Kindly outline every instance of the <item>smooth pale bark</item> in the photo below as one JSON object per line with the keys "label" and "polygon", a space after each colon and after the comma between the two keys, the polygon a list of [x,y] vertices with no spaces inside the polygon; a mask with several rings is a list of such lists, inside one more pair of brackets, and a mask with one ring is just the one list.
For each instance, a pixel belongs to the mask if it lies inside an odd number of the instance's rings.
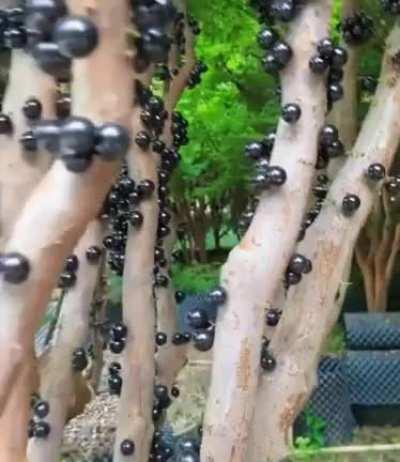
{"label": "smooth pale bark", "polygon": [[[152,416],[155,374],[155,342],[156,310],[153,286],[154,251],[157,233],[159,208],[157,200],[158,178],[157,168],[159,156],[149,148],[146,152],[136,147],[131,150],[128,159],[128,168],[130,176],[138,183],[143,180],[151,180],[155,185],[155,191],[151,197],[141,201],[137,208],[143,215],[143,225],[138,229],[130,228],[126,245],[123,281],[123,319],[128,329],[128,333],[122,358],[122,387],[113,460],[117,462],[148,462],[154,426]],[[144,129],[140,120],[141,107],[134,108],[131,130],[135,133]],[[131,439],[135,444],[134,455],[126,456],[121,453],[120,444],[124,439]],[[149,84],[151,77],[151,71],[142,79],[145,84]]]}
{"label": "smooth pale bark", "polygon": [[[101,161],[96,159],[88,170],[80,175],[68,172],[61,161],[56,161],[29,199],[16,223],[12,236],[6,246],[6,251],[18,251],[30,261],[31,269],[28,280],[16,286],[0,280],[0,361],[2,365],[2,373],[0,377],[0,412],[9,394],[12,382],[27,353],[32,349],[34,334],[41,319],[66,257],[70,253],[89,222],[96,216],[116,174],[118,163]],[[129,63],[125,55],[127,46],[125,32],[129,19],[128,1],[116,0],[112,3],[107,0],[70,0],[69,5],[71,11],[78,14],[89,13],[98,26],[100,39],[97,49],[89,56],[74,63],[72,89],[74,114],[87,117],[97,123],[104,121],[120,123],[128,127],[131,113],[132,89]]]}
{"label": "smooth pale bark", "polygon": [[[370,163],[380,162],[389,168],[397,150],[400,137],[400,65],[399,58],[400,28],[396,27],[390,35],[379,87],[351,155],[333,183],[319,217],[307,232],[306,238],[299,247],[299,251],[313,261],[313,272],[289,293],[284,313],[269,347],[277,362],[275,371],[262,375],[257,401],[264,404],[257,408],[253,422],[253,431],[247,461],[252,462],[266,461],[279,462],[288,452],[288,436],[294,420],[305,404],[316,383],[316,372],[321,351],[325,341],[339,314],[338,306],[334,303],[343,282],[342,276],[349,257],[353,251],[357,237],[371,210],[377,188],[366,180],[365,172]],[[341,212],[341,202],[347,193],[357,194],[361,201],[361,206],[352,217],[345,217]],[[257,430],[262,425],[263,435]]]}
{"label": "smooth pale bark", "polygon": [[28,423],[31,413],[29,406],[24,403],[30,403],[32,389],[32,385],[36,388],[39,382],[33,351],[30,356],[26,358],[18,376],[13,385],[12,391],[3,413],[0,419],[0,460],[10,462],[26,462],[26,457],[27,435]]}
{"label": "smooth pale bark", "polygon": [[10,116],[13,126],[13,135],[0,135],[0,249],[4,247],[5,243],[10,236],[17,217],[31,192],[37,185],[50,166],[52,158],[47,152],[24,153],[19,140],[22,133],[30,129],[30,125],[22,111],[22,107],[29,98],[37,98],[43,106],[42,117],[46,119],[53,119],[55,113],[56,85],[54,79],[44,73],[39,69],[30,55],[20,50],[13,50],[11,59],[9,81],[2,105],[2,112]]}
{"label": "smooth pale bark", "polygon": [[287,174],[287,182],[280,188],[262,193],[259,205],[249,229],[240,243],[230,254],[227,262],[222,271],[221,283],[227,292],[227,300],[224,306],[219,307],[214,347],[214,357],[211,384],[204,423],[204,432],[201,454],[201,462],[245,462],[248,438],[253,414],[258,380],[265,307],[272,307],[274,295],[279,285],[283,283],[283,275],[294,249],[310,191],[317,155],[317,137],[325,116],[326,90],[324,78],[311,74],[308,61],[315,52],[315,44],[322,38],[328,36],[328,25],[331,14],[331,1],[321,1],[305,4],[292,24],[288,39],[294,54],[290,63],[282,74],[282,103],[298,103],[303,111],[300,120],[292,127],[281,120],[278,127],[276,143],[272,155],[271,164],[283,167]]}
{"label": "smooth pale bark", "polygon": [[103,237],[103,225],[96,220],[90,223],[74,252],[79,260],[79,268],[77,272],[77,282],[73,288],[68,289],[64,297],[57,329],[57,335],[49,352],[40,367],[40,395],[42,399],[48,402],[50,411],[46,419],[51,428],[51,437],[44,439],[34,438],[30,440],[28,451],[28,462],[54,461],[58,460],[64,426],[69,410],[75,401],[81,399],[74,394],[77,374],[72,368],[72,360],[73,352],[84,345],[88,337],[90,316],[94,291],[98,282],[100,265],[89,263],[86,258],[86,250],[91,246],[101,246]]}

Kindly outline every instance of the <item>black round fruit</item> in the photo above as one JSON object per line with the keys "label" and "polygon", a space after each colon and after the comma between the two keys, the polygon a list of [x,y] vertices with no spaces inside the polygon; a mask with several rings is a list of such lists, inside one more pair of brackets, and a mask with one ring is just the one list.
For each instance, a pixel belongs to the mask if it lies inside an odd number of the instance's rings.
{"label": "black round fruit", "polygon": [[130,139],[129,134],[123,126],[113,123],[106,123],[97,128],[96,133],[96,152],[102,160],[111,161],[118,159],[126,155],[130,145]]}
{"label": "black round fruit", "polygon": [[112,394],[119,395],[121,391],[122,383],[122,378],[118,375],[114,374],[116,375],[111,375],[108,379],[108,383],[111,395]]}
{"label": "black round fruit", "polygon": [[84,349],[83,348],[79,348],[74,351],[72,359],[72,366],[74,371],[76,372],[80,372],[84,370],[88,366],[88,362],[86,353]]}
{"label": "black round fruit", "polygon": [[380,181],[384,179],[386,174],[386,172],[385,168],[382,164],[378,163],[372,163],[374,164],[370,164],[367,170],[367,176],[370,180],[375,181]]}
{"label": "black round fruit", "polygon": [[352,216],[358,209],[360,207],[361,203],[360,199],[357,195],[353,194],[348,194],[343,198],[342,205],[342,211],[345,216],[348,217]]}
{"label": "black round fruit", "polygon": [[34,414],[38,417],[42,419],[46,417],[49,413],[50,407],[49,408],[49,403],[46,401],[41,400],[37,402],[34,407]]}
{"label": "black round fruit", "polygon": [[208,294],[208,297],[210,301],[214,303],[219,305],[225,303],[227,296],[225,289],[222,287],[217,287]]}
{"label": "black round fruit", "polygon": [[45,438],[50,434],[50,426],[47,422],[43,421],[39,421],[34,424],[33,435],[36,438],[44,439]]}
{"label": "black round fruit", "polygon": [[113,324],[111,328],[111,335],[114,340],[123,340],[127,337],[128,330],[127,326],[121,322],[116,322],[118,323]]}
{"label": "black round fruit", "polygon": [[274,309],[271,309],[267,311],[266,318],[266,324],[271,327],[275,327],[279,322],[280,318],[280,313],[278,310]]}
{"label": "black round fruit", "polygon": [[38,42],[32,49],[32,54],[41,69],[45,72],[57,78],[65,78],[69,76],[71,67],[71,60],[65,56],[61,54],[59,47],[55,42]]}
{"label": "black round fruit", "polygon": [[125,341],[123,340],[111,340],[109,344],[110,351],[114,354],[119,354],[122,352],[125,347]]}
{"label": "black round fruit", "polygon": [[287,176],[287,175],[284,169],[278,166],[269,166],[266,171],[266,175],[267,179],[269,185],[276,186],[281,186],[286,182]]}
{"label": "black round fruit", "polygon": [[191,327],[195,329],[202,329],[207,327],[209,323],[209,319],[208,316],[207,311],[203,309],[198,308],[196,309],[190,310],[187,314],[187,319],[190,326]]}
{"label": "black round fruit", "polygon": [[77,256],[75,255],[71,255],[65,260],[64,271],[72,272],[76,272],[78,270],[79,266],[79,260]]}
{"label": "black round fruit", "polygon": [[309,62],[309,66],[311,71],[316,74],[322,74],[328,69],[329,65],[329,61],[323,58],[322,56],[316,55],[311,58]]}
{"label": "black round fruit", "polygon": [[166,344],[167,342],[167,336],[166,334],[162,332],[157,332],[156,335],[155,339],[156,345],[161,346]]}
{"label": "black round fruit", "polygon": [[98,263],[100,259],[102,254],[102,250],[97,246],[92,246],[88,248],[86,252],[86,257],[89,263],[94,264]]}
{"label": "black round fruit", "polygon": [[264,371],[271,372],[275,369],[276,365],[276,361],[274,357],[269,353],[265,351],[261,358],[261,366]]}
{"label": "black round fruit", "polygon": [[295,123],[300,119],[301,115],[301,109],[299,105],[294,103],[290,103],[285,105],[282,109],[282,117],[284,121],[290,124],[294,124]]}
{"label": "black round fruit", "polygon": [[11,253],[0,254],[0,273],[2,274],[5,281],[12,284],[20,284],[27,280],[30,272],[30,264],[27,258],[19,253],[15,252],[9,252]]}
{"label": "black round fruit", "polygon": [[126,439],[122,441],[120,445],[120,448],[122,455],[126,456],[131,455],[134,453],[135,449],[135,445],[133,441],[129,439]]}
{"label": "black round fruit", "polygon": [[202,352],[204,352],[208,351],[212,348],[214,341],[214,331],[212,330],[209,330],[205,331],[195,332],[193,335],[193,346],[198,350]]}
{"label": "black round fruit", "polygon": [[75,273],[73,272],[68,271],[64,271],[60,274],[58,282],[58,287],[62,289],[68,289],[74,286],[76,282],[77,278]]}
{"label": "black round fruit", "polygon": [[96,47],[98,43],[98,34],[96,26],[88,17],[78,16],[67,16],[56,23],[53,32],[53,38],[59,47],[60,53],[69,58],[81,58],[90,54]]}
{"label": "black round fruit", "polygon": [[8,115],[4,114],[0,114],[0,135],[8,135],[12,134],[13,130],[13,125],[11,119]]}
{"label": "black round fruit", "polygon": [[22,110],[26,118],[30,120],[36,120],[40,118],[42,113],[42,105],[40,101],[38,99],[34,98],[29,98],[25,103],[22,108]]}
{"label": "black round fruit", "polygon": [[269,49],[273,46],[277,39],[277,34],[273,31],[272,30],[265,27],[260,32],[258,36],[258,41],[261,47],[265,49]]}

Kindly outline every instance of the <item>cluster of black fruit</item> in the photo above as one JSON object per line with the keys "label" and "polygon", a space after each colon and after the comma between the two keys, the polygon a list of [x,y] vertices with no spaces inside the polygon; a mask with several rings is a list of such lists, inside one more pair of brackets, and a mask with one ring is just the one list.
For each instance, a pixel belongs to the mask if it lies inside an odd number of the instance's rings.
{"label": "cluster of black fruit", "polygon": [[[361,205],[361,201],[358,195],[352,193],[348,193],[343,197],[341,208],[342,208],[342,212],[345,217],[352,217]],[[378,163],[371,163],[365,171],[365,175],[369,183],[372,184],[379,182],[385,178],[386,173],[386,169],[382,164]],[[388,188],[388,184],[390,184],[390,180],[385,184],[386,188]],[[397,190],[393,187],[393,191]]]}
{"label": "cluster of black fruit", "polygon": [[255,174],[250,181],[258,193],[269,188],[282,186],[286,181],[287,177],[284,169],[278,166],[274,166],[270,165],[270,157],[274,146],[275,138],[275,133],[269,133],[260,141],[255,141],[246,145],[245,150],[245,155],[250,159],[255,161]]}
{"label": "cluster of black fruit", "polygon": [[109,365],[108,372],[109,372],[108,383],[110,394],[115,395],[120,395],[122,386],[121,369],[121,364],[118,362],[113,362]]}
{"label": "cluster of black fruit", "polygon": [[[162,81],[170,81],[173,77],[178,75],[181,66],[185,63],[186,47],[187,41],[185,31],[185,15],[181,12],[177,12],[175,19],[173,37],[173,41],[177,49],[179,58],[177,64],[177,68],[169,69],[168,65],[163,63],[159,64],[156,70],[156,74]],[[188,85],[192,88],[198,83],[200,83],[201,77],[201,73],[206,71],[206,67],[200,63],[196,66],[198,67],[197,72],[193,74],[193,79],[189,79]],[[187,22],[194,35],[198,35],[201,31],[197,20],[192,16],[188,14]]]}
{"label": "cluster of black fruit", "polygon": [[312,72],[316,74],[324,74],[328,69],[328,90],[327,94],[328,100],[328,107],[331,107],[332,103],[336,102],[342,98],[344,93],[341,83],[343,76],[343,68],[348,59],[348,53],[344,48],[335,45],[333,41],[329,38],[324,38],[317,43],[317,54],[310,59],[309,65]]}
{"label": "cluster of black fruit", "polygon": [[276,21],[288,22],[292,21],[303,4],[303,0],[274,0],[267,2],[260,0],[251,0],[251,5],[258,11],[261,21],[265,24],[258,37],[258,41],[261,47],[267,51],[265,56],[262,61],[263,66],[266,72],[271,73],[275,73],[283,70],[290,60],[292,56],[292,49],[285,41],[280,38],[278,33],[272,27]]}
{"label": "cluster of black fruit", "polygon": [[58,78],[67,78],[70,72],[71,60],[88,56],[98,45],[98,32],[95,24],[87,16],[73,16],[68,14],[64,0],[26,0],[23,10],[24,26],[26,37],[26,42],[33,56],[41,68],[46,72]]}
{"label": "cluster of black fruit", "polygon": [[385,184],[385,188],[389,195],[389,203],[398,205],[399,204],[400,192],[400,175],[394,175],[388,179]]}
{"label": "cluster of black fruit", "polygon": [[32,396],[31,403],[31,407],[33,411],[33,418],[30,419],[28,423],[28,437],[31,438],[33,437],[42,439],[47,437],[50,433],[51,429],[49,423],[44,420],[48,416],[50,409],[49,402],[42,400],[36,394]]}
{"label": "cluster of black fruit", "polygon": [[168,112],[165,110],[164,103],[161,97],[154,95],[150,89],[142,84],[140,81],[135,81],[135,102],[141,106],[142,110],[140,116],[141,121],[148,132],[139,132],[137,139],[137,144],[143,149],[147,149],[149,146],[151,141],[162,133],[165,123],[168,118]]}
{"label": "cluster of black fruit", "polygon": [[293,53],[291,48],[284,40],[280,39],[278,34],[269,26],[265,26],[259,34],[258,41],[261,47],[266,50],[266,54],[262,60],[264,70],[269,73],[275,73],[284,69],[292,57]]}
{"label": "cluster of black fruit", "polygon": [[103,243],[108,252],[108,262],[110,269],[118,275],[122,276],[124,267],[125,251],[128,230],[129,226],[135,229],[139,229],[143,222],[143,215],[138,209],[139,202],[147,197],[150,197],[154,191],[155,187],[151,181],[144,181],[137,185],[129,175],[126,165],[123,165],[118,181],[113,185],[105,201],[102,212],[102,218],[108,221],[108,225],[111,232],[104,238]]}
{"label": "cluster of black fruit", "polygon": [[374,24],[372,18],[363,12],[361,11],[355,13],[352,15],[344,18],[343,22],[341,26],[343,37],[345,41],[348,45],[359,45],[364,43],[372,37]]}
{"label": "cluster of black fruit", "polygon": [[77,273],[79,266],[79,258],[75,255],[71,255],[66,259],[63,271],[59,276],[58,287],[62,289],[68,289],[74,286],[76,282],[77,278]]}
{"label": "cluster of black fruit", "polygon": [[[105,161],[113,161],[124,157],[130,145],[130,137],[128,131],[121,125],[114,123],[105,123],[96,127],[89,119],[82,117],[69,117],[58,120],[40,120],[42,106],[38,100],[32,98],[25,103],[23,111],[27,119],[31,124],[31,129],[21,135],[20,141],[24,150],[28,152],[34,152],[39,149],[43,149],[57,156],[65,165],[68,170],[75,173],[80,173],[87,170],[95,157]],[[63,109],[68,110],[68,101],[62,101]]]}
{"label": "cluster of black fruit", "polygon": [[158,422],[161,416],[165,410],[169,407],[172,402],[171,397],[170,399],[168,387],[164,385],[159,384],[154,386],[154,397],[152,413],[153,421]]}
{"label": "cluster of black fruit", "polygon": [[[66,258],[63,270],[59,277],[58,283],[58,287],[62,289],[68,289],[74,286],[77,280],[77,272],[79,268],[79,260],[76,255],[72,255]],[[87,249],[86,254],[86,258],[89,263],[94,264],[98,263],[102,254],[102,250],[96,246],[92,246]]]}
{"label": "cluster of black fruit", "polygon": [[337,127],[331,124],[327,124],[322,127],[319,133],[318,142],[318,153],[316,169],[323,169],[327,167],[330,159],[339,157],[345,154],[345,148],[339,137],[339,133]]}
{"label": "cluster of black fruit", "polygon": [[302,280],[302,275],[310,273],[312,270],[312,264],[310,260],[306,257],[300,254],[296,254],[291,257],[289,262],[288,267],[285,274],[285,285],[288,289],[289,286],[298,284]]}
{"label": "cluster of black fruit", "polygon": [[187,437],[181,438],[176,442],[174,436],[169,434],[164,431],[156,431],[153,437],[151,454],[150,455],[149,462],[166,462],[170,461],[179,462],[199,462],[200,460],[199,454],[200,450],[200,440],[196,438],[191,438]]}
{"label": "cluster of black fruit", "polygon": [[262,342],[261,353],[261,358],[260,362],[261,366],[262,369],[267,372],[271,372],[275,369],[276,365],[276,360],[272,354],[269,350],[269,341],[268,339],[264,337]]}
{"label": "cluster of black fruit", "polygon": [[[209,317],[206,310],[201,308],[195,308],[187,311],[185,321],[193,331],[189,332],[178,332],[173,335],[172,343],[177,346],[185,344],[192,341],[194,347],[199,351],[204,352],[208,351],[213,347],[215,332],[215,325]],[[207,301],[214,306],[222,305],[226,300],[227,295],[225,289],[221,287],[217,287],[207,294]],[[177,291],[176,296],[177,303],[181,302],[184,294]]]}
{"label": "cluster of black fruit", "polygon": [[303,4],[304,4],[304,0],[273,0],[269,1],[261,0],[250,0],[250,5],[258,11],[261,21],[266,22],[272,22],[276,20],[284,22],[289,22],[293,20]]}
{"label": "cluster of black fruit", "polygon": [[171,0],[139,0],[132,3],[134,23],[140,35],[136,40],[136,46],[137,50],[136,63],[138,70],[144,70],[152,63],[164,62],[168,57],[172,39],[171,28],[176,18],[177,12]]}
{"label": "cluster of black fruit", "polygon": [[117,354],[121,353],[125,347],[126,342],[126,338],[128,331],[127,326],[121,322],[116,323],[112,324],[110,329],[109,336],[109,348],[112,353]]}
{"label": "cluster of black fruit", "polygon": [[382,6],[385,11],[391,14],[398,15],[400,14],[400,0],[380,0],[380,2]]}
{"label": "cluster of black fruit", "polygon": [[171,132],[173,136],[173,144],[176,149],[178,149],[182,146],[189,144],[188,131],[188,122],[184,116],[180,112],[176,111],[172,113],[172,119]]}
{"label": "cluster of black fruit", "polygon": [[323,203],[328,192],[328,186],[329,180],[327,176],[323,174],[317,176],[316,181],[313,187],[313,194],[315,198],[315,201],[312,207],[307,213],[300,229],[298,237],[298,241],[302,241],[305,236],[306,230],[311,226],[318,216],[322,208]]}
{"label": "cluster of black fruit", "polygon": [[198,61],[195,65],[190,74],[188,78],[187,83],[188,88],[192,89],[196,86],[201,83],[203,73],[207,72],[208,68],[206,64],[200,61]]}
{"label": "cluster of black fruit", "polygon": [[0,49],[5,49],[9,48],[14,49],[24,48],[27,43],[27,35],[24,23],[24,9],[17,7],[3,10],[0,10]]}
{"label": "cluster of black fruit", "polygon": [[[192,339],[194,347],[200,351],[207,351],[211,349],[214,341],[215,325],[212,323],[206,310],[202,308],[196,308],[189,310],[186,314],[186,321],[192,330],[193,328]],[[208,299],[217,305],[224,304],[226,297],[225,289],[218,287],[208,294]]]}

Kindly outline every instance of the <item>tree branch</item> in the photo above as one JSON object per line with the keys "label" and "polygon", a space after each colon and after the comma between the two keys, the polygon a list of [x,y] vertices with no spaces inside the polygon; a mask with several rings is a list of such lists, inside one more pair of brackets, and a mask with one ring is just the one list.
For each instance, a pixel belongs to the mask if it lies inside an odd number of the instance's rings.
{"label": "tree branch", "polygon": [[14,50],[12,54],[9,81],[3,102],[3,113],[10,116],[13,128],[12,135],[0,135],[0,189],[1,193],[0,210],[0,249],[4,248],[5,243],[9,239],[17,217],[31,192],[37,185],[49,167],[52,159],[50,155],[43,151],[31,154],[25,154],[19,141],[22,134],[29,129],[29,124],[22,111],[22,107],[29,98],[35,97],[42,103],[42,118],[53,119],[55,113],[56,87],[54,79],[40,71],[32,57],[20,50]]}

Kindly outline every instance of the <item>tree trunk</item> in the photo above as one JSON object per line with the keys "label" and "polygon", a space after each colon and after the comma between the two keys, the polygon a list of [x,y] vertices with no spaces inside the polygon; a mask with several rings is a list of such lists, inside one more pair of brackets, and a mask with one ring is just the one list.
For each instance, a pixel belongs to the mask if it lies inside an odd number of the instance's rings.
{"label": "tree trunk", "polygon": [[51,428],[51,434],[49,438],[42,439],[36,438],[31,439],[28,450],[28,462],[54,461],[58,460],[64,427],[68,413],[74,402],[82,398],[82,396],[75,396],[75,382],[79,373],[72,371],[72,359],[74,351],[84,345],[88,338],[89,333],[90,311],[94,293],[99,277],[99,265],[88,262],[86,258],[86,252],[89,247],[102,245],[103,233],[103,227],[98,221],[94,221],[89,224],[74,253],[79,258],[79,265],[76,285],[67,290],[64,297],[55,338],[50,351],[46,353],[41,365],[40,374],[41,378],[40,391],[41,398],[48,402],[50,411],[46,419]]}
{"label": "tree trunk", "polygon": [[[328,26],[331,14],[331,1],[307,3],[291,25],[289,40],[294,52],[292,60],[282,74],[283,104],[297,102],[302,110],[302,116],[295,126],[291,126],[280,120],[275,145],[270,163],[280,165],[287,172],[288,182],[277,191],[268,191],[263,194],[253,220],[246,234],[240,243],[231,253],[222,271],[221,282],[227,293],[226,305],[219,307],[215,338],[211,385],[206,410],[201,458],[201,462],[243,462],[246,458],[247,443],[254,409],[258,380],[265,307],[271,307],[276,292],[293,251],[306,207],[317,156],[317,140],[320,127],[325,115],[326,93],[325,81],[320,77],[312,75],[309,70],[309,59],[315,52],[315,42],[328,35]],[[292,203],[296,196],[296,204]]]}
{"label": "tree trunk", "polygon": [[[154,428],[152,416],[155,375],[155,344],[156,308],[153,288],[154,280],[154,251],[157,235],[159,209],[157,192],[158,188],[158,155],[151,150],[144,151],[135,146],[131,150],[128,159],[128,172],[137,185],[144,180],[151,180],[155,186],[155,190],[150,198],[142,200],[137,207],[143,217],[143,223],[139,229],[129,228],[126,246],[123,280],[123,319],[128,329],[128,333],[122,361],[122,377],[123,381],[119,409],[113,461],[118,462],[144,462],[148,460]],[[138,104],[133,111],[132,130],[135,134],[144,128],[140,119],[141,108]],[[120,443],[126,439],[132,440],[135,445],[134,455],[128,456],[121,454]],[[152,75],[152,69],[141,78],[144,85],[149,85]]]}
{"label": "tree trunk", "polygon": [[[316,372],[322,347],[339,314],[338,307],[334,303],[337,292],[341,285],[343,272],[353,250],[357,237],[369,214],[373,204],[375,189],[365,181],[365,170],[373,162],[380,162],[388,169],[393,161],[400,138],[400,68],[394,57],[399,50],[400,28],[396,27],[390,35],[379,86],[351,156],[334,182],[319,216],[310,228],[299,250],[313,261],[313,273],[298,286],[290,291],[283,315],[270,345],[270,350],[276,359],[277,367],[273,372],[264,374],[261,380],[257,400],[265,405],[257,407],[253,423],[253,431],[249,446],[248,462],[266,461],[277,462],[287,455],[290,449],[288,445],[290,430],[295,419],[310,395],[316,383]],[[360,196],[361,205],[353,217],[344,217],[340,210],[343,196],[350,192]]]}

